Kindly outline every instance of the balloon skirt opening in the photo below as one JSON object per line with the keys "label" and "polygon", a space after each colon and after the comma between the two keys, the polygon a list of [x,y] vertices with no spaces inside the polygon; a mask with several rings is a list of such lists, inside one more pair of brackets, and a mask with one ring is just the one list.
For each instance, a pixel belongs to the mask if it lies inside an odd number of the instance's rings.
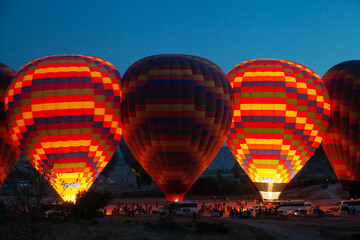
{"label": "balloon skirt opening", "polygon": [[175,202],[183,201],[185,194],[165,194],[168,201]]}
{"label": "balloon skirt opening", "polygon": [[264,201],[265,200],[278,200],[279,196],[280,196],[281,192],[269,192],[259,191]]}
{"label": "balloon skirt opening", "polygon": [[259,191],[264,201],[265,200],[277,200],[279,197],[284,188],[286,187],[287,183],[268,183],[254,182],[255,185]]}

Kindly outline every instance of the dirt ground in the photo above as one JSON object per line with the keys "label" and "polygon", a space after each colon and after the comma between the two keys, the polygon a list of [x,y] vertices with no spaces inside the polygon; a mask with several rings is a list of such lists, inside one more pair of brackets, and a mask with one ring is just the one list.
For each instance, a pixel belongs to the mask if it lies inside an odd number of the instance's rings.
{"label": "dirt ground", "polygon": [[348,239],[360,239],[360,214],[356,216],[341,216],[321,217],[323,218],[308,216],[303,217],[297,216],[282,216],[270,219],[263,218],[259,218],[247,220],[242,220],[238,219],[234,220],[227,219],[227,221],[237,221],[248,226],[259,228],[280,240],[285,239],[303,240],[306,239],[339,239],[343,240]]}
{"label": "dirt ground", "polygon": [[[78,240],[113,240],[117,239],[132,240],[173,240],[208,239],[212,240],[239,239],[296,239],[304,240],[311,239],[331,239],[335,240],[360,239],[360,213],[350,216],[341,216],[334,211],[334,216],[315,217],[311,216],[264,216],[246,219],[237,217],[230,217],[227,211],[223,218],[211,218],[209,214],[199,215],[195,219],[190,216],[172,216],[170,222],[167,216],[162,216],[158,214],[137,214],[133,217],[129,217],[123,214],[106,216],[85,222],[67,221],[51,221],[39,222],[38,228],[44,230],[39,235],[39,240],[61,240],[65,239]],[[337,203],[341,200],[347,198],[347,193],[341,189],[340,184],[333,184],[324,189],[319,185],[306,188],[285,190],[281,196],[282,199],[297,199],[301,198],[312,203],[312,207],[319,207],[324,210],[333,210],[339,207]],[[251,207],[254,203],[254,199],[258,198],[257,194],[251,195],[227,196],[188,197],[184,199],[198,201],[200,205],[213,205],[215,201],[220,204],[232,207],[237,206],[236,200],[246,201],[247,207]],[[147,198],[117,198],[106,209],[108,214],[118,204],[136,204],[146,206],[160,207],[167,204],[166,198],[145,197]],[[21,239],[15,237],[17,229],[25,229],[29,227],[29,221],[15,222],[0,216],[0,240],[14,240]]]}
{"label": "dirt ground", "polygon": [[[39,235],[39,239],[65,240],[69,239],[74,240],[113,240],[117,239],[124,240],[177,240],[208,239],[213,240],[217,239],[221,240],[246,239],[277,239],[281,240],[286,239],[299,239],[303,240],[312,239],[332,239],[337,240],[356,239],[360,239],[360,215],[350,216],[314,217],[308,216],[304,217],[294,216],[264,216],[255,218],[243,219],[236,217],[212,218],[209,216],[197,216],[195,220],[192,216],[172,216],[170,223],[167,216],[162,216],[158,214],[137,215],[130,217],[123,215],[106,216],[87,222],[77,222],[71,221],[61,222],[45,222],[39,224],[39,227],[45,231]],[[9,225],[16,225],[22,228],[27,227],[18,223],[13,223],[3,218],[0,223],[0,239],[9,240],[16,240],[13,232],[9,231]]]}
{"label": "dirt ground", "polygon": [[[302,217],[298,216],[275,216],[269,217],[265,216],[247,219],[231,218],[227,212],[222,219],[211,219],[208,215],[200,218],[208,221],[220,221],[230,228],[235,230],[225,236],[221,236],[217,235],[212,237],[207,236],[203,239],[230,239],[230,237],[241,236],[241,239],[339,239],[343,240],[350,239],[360,239],[360,213],[354,216],[340,216],[339,212],[333,210],[339,208],[338,201],[348,198],[348,193],[342,189],[341,184],[329,184],[326,189],[319,185],[301,189],[292,189],[286,190],[281,194],[281,199],[303,199],[311,203],[313,207],[319,207],[325,211],[331,210],[334,216],[317,217],[309,216]],[[254,195],[233,196],[228,197],[224,196],[189,197],[184,200],[195,200],[199,202],[199,205],[203,204],[208,205],[212,204],[216,201],[221,204],[232,207],[236,206],[236,200],[246,201],[248,207],[254,206],[254,200],[258,197],[255,193]],[[132,204],[153,205],[157,203],[159,208],[167,203],[166,199],[162,198],[128,198],[124,199],[116,199],[114,203]],[[191,236],[186,236],[191,238],[182,237],[182,239],[202,239]],[[109,205],[109,210],[115,205]],[[242,232],[236,232],[242,229]]]}

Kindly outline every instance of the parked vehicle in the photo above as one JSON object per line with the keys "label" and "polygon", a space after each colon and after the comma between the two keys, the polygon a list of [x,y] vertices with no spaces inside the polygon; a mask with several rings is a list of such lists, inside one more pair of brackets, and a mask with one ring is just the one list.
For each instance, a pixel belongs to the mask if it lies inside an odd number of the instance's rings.
{"label": "parked vehicle", "polygon": [[30,186],[30,185],[29,181],[25,180],[18,180],[17,183],[18,187],[22,188],[26,188]]}
{"label": "parked vehicle", "polygon": [[194,201],[190,202],[175,202],[170,204],[174,204],[175,212],[177,214],[190,214],[194,213],[197,214],[199,213],[198,202]]}
{"label": "parked vehicle", "polygon": [[334,216],[335,215],[334,212],[327,210],[329,211],[325,211],[325,216]]}
{"label": "parked vehicle", "polygon": [[297,216],[306,216],[307,214],[307,210],[305,209],[297,209],[294,214]]}
{"label": "parked vehicle", "polygon": [[356,212],[360,212],[360,199],[355,199],[351,200],[343,200],[339,202],[340,208],[340,213],[343,214],[348,214],[352,213],[352,211]]}
{"label": "parked vehicle", "polygon": [[116,181],[112,179],[108,178],[107,181],[108,184],[116,184]]}
{"label": "parked vehicle", "polygon": [[212,217],[220,217],[220,210],[218,209],[212,209],[211,216]]}
{"label": "parked vehicle", "polygon": [[298,209],[300,208],[302,209],[306,209],[306,211],[309,211],[311,208],[311,203],[307,202],[306,202],[303,200],[277,200],[279,201],[270,202],[271,204],[275,206],[279,209],[284,211],[284,213],[289,213],[294,212]]}
{"label": "parked vehicle", "polygon": [[310,213],[311,213],[312,216],[316,216],[321,217],[325,215],[325,212],[319,208],[313,208]]}
{"label": "parked vehicle", "polygon": [[166,208],[168,207],[161,207],[157,209],[155,209],[151,212],[153,213],[166,213],[168,209]]}
{"label": "parked vehicle", "polygon": [[284,211],[278,209],[276,213],[276,214],[280,216],[284,215]]}
{"label": "parked vehicle", "polygon": [[250,208],[252,209],[258,213],[261,208],[262,213],[263,212],[266,210],[266,206],[259,205],[255,205]]}

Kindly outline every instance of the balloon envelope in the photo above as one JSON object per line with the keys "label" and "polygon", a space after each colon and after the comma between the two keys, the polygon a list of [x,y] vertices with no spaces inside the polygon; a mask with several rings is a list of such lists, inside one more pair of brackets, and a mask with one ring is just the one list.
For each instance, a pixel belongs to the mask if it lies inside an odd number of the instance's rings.
{"label": "balloon envelope", "polygon": [[331,114],[328,128],[323,142],[324,149],[333,168],[344,189],[350,191],[350,197],[356,198],[360,198],[360,134],[359,136],[360,126],[360,60],[354,60],[341,63],[333,67],[323,75],[323,80],[328,89],[331,102]]}
{"label": "balloon envelope", "polygon": [[327,91],[323,82],[314,72],[302,65],[288,61],[272,59],[254,59],[242,63],[233,68],[227,75],[232,85],[234,94],[234,118],[226,142],[236,159],[257,187],[264,199],[277,199],[284,188],[311,157],[321,142],[328,124],[329,112],[329,100]]}
{"label": "balloon envelope", "polygon": [[121,138],[120,117],[120,104],[121,96],[119,83],[120,79],[119,73],[109,62],[95,57],[79,55],[60,55],[41,58],[30,63],[19,70],[6,95],[5,106],[8,124],[12,137],[24,155],[40,173],[44,175],[59,194],[66,201],[74,201],[76,194],[82,191],[87,191],[108,162],[115,151]]}
{"label": "balloon envelope", "polygon": [[14,142],[8,130],[5,114],[4,101],[6,91],[9,85],[15,74],[14,70],[2,63],[0,63],[0,187],[4,181],[15,164],[20,154],[20,150]]}
{"label": "balloon envelope", "polygon": [[226,76],[219,67],[207,60],[198,57],[185,55],[157,55],[145,58],[133,64],[125,73],[123,79],[123,101],[122,105],[123,135],[127,145],[139,162],[163,191],[169,201],[182,200],[185,194],[195,181],[211,162],[224,142],[231,122],[233,111],[232,92],[230,84]]}

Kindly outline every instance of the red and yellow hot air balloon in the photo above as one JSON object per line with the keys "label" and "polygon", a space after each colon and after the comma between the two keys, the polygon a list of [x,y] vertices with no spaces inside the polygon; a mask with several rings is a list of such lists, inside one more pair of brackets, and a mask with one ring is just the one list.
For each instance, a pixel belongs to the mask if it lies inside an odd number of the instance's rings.
{"label": "red and yellow hot air balloon", "polygon": [[273,59],[254,59],[242,63],[233,68],[227,75],[232,85],[234,94],[234,118],[226,142],[231,151],[239,163],[257,187],[264,199],[277,199],[284,188],[311,157],[323,139],[328,123],[330,107],[328,93],[324,84],[318,75],[303,65],[288,61]]}
{"label": "red and yellow hot air balloon", "polygon": [[211,62],[199,57],[184,55],[157,55],[142,59],[132,65],[123,76],[123,100],[122,105],[123,135],[127,145],[139,162],[163,191],[169,201],[181,201],[191,186],[212,161],[225,140],[232,119],[233,109],[233,100],[231,86],[226,76],[220,68]]}
{"label": "red and yellow hot air balloon", "polygon": [[323,143],[324,149],[333,168],[344,189],[349,191],[351,198],[360,198],[360,110],[360,60],[354,60],[341,63],[331,68],[323,77],[323,81],[328,89],[331,103],[331,114],[328,128]]}
{"label": "red and yellow hot air balloon", "polygon": [[74,201],[77,193],[87,191],[108,162],[118,146],[121,137],[120,118],[120,107],[121,95],[119,83],[120,75],[113,65],[106,61],[97,57],[78,55],[58,55],[41,58],[31,62],[18,71],[6,95],[5,102],[5,107],[9,130],[15,142],[20,148],[22,152],[37,170],[47,178],[50,183],[65,201]]}
{"label": "red and yellow hot air balloon", "polygon": [[8,130],[5,114],[4,101],[6,91],[9,85],[15,74],[14,70],[2,63],[0,63],[0,186],[1,186],[11,170],[15,164],[20,154],[20,150],[14,142]]}

